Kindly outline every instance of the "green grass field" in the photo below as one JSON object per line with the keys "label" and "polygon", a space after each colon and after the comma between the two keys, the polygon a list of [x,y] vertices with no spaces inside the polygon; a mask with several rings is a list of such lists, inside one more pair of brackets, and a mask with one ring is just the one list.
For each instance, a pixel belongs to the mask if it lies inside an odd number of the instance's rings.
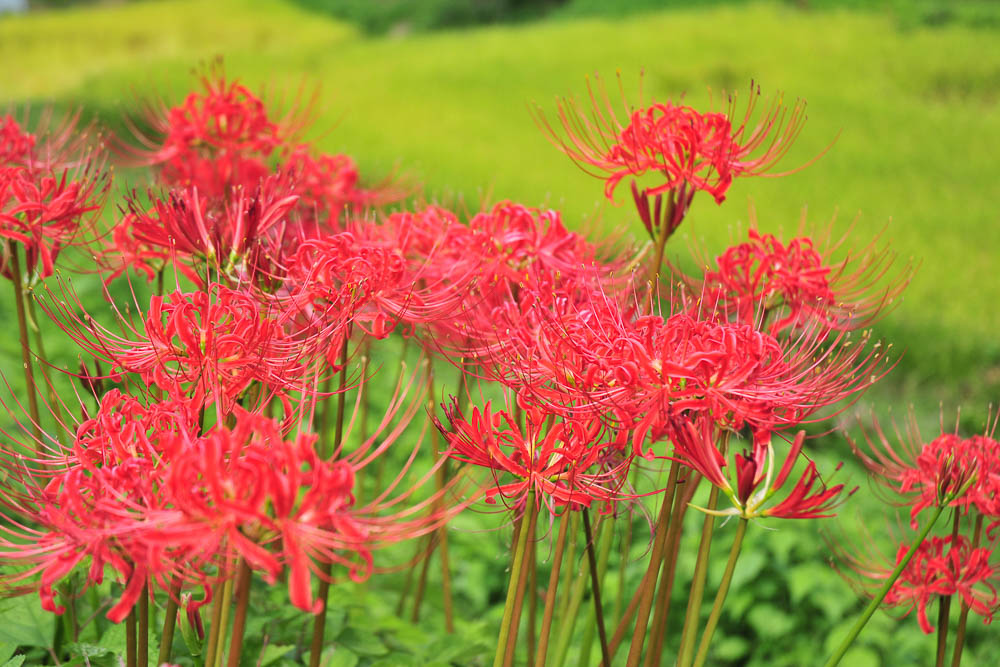
{"label": "green grass field", "polygon": [[[906,28],[882,12],[799,11],[786,4],[744,4],[634,14],[615,19],[562,17],[535,23],[371,38],[356,28],[275,0],[205,2],[170,0],[24,16],[0,16],[0,105],[82,106],[111,125],[144,94],[179,99],[192,84],[191,72],[199,63],[223,54],[228,72],[253,85],[292,95],[299,86],[319,86],[320,146],[352,154],[374,181],[394,171],[422,184],[429,199],[475,210],[484,201],[506,198],[560,209],[571,228],[594,224],[606,232],[643,232],[624,196],[616,207],[604,202],[601,183],[585,175],[549,143],[527,110],[533,103],[552,114],[558,96],[586,94],[585,77],[597,73],[613,87],[617,71],[632,91],[643,71],[646,98],[679,98],[700,106],[723,89],[745,92],[752,78],[765,90],[808,99],[809,122],[783,167],[803,164],[835,141],[828,153],[807,169],[780,179],[748,179],[735,183],[722,207],[701,196],[669,253],[685,256],[685,236],[717,251],[745,225],[752,205],[764,231],[795,231],[804,208],[812,224],[845,229],[856,220],[851,236],[860,247],[883,228],[900,265],[912,260],[921,266],[898,307],[877,328],[905,355],[898,369],[866,399],[880,412],[901,411],[912,401],[933,424],[940,399],[947,415],[960,402],[973,424],[1000,395],[1000,280],[996,276],[1000,247],[997,147],[1000,143],[1000,41],[996,33],[967,27]],[[833,620],[848,613],[826,597],[851,595],[838,580],[835,594],[816,587],[814,571],[798,566],[803,554],[776,539],[757,569],[788,567],[795,582],[767,600],[774,619],[784,604],[800,604]],[[930,646],[909,618],[900,632],[883,615],[855,657],[857,665],[896,642],[894,657],[911,661]],[[484,567],[458,575],[457,591],[473,608],[500,611],[482,592]],[[754,660],[793,665],[820,627],[785,619],[799,634],[790,658],[757,650]],[[503,539],[482,540],[471,531],[456,540],[471,564]],[[743,618],[737,609],[725,627]],[[801,537],[798,526],[782,534]]]}

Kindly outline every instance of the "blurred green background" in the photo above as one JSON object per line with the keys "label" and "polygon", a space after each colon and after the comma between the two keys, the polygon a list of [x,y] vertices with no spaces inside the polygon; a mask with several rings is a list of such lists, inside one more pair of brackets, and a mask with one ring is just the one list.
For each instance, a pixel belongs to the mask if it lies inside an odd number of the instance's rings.
{"label": "blurred green background", "polygon": [[[605,203],[601,183],[585,175],[549,143],[528,112],[535,103],[552,115],[559,96],[586,96],[586,77],[597,74],[613,88],[619,72],[628,90],[636,89],[641,71],[646,98],[683,98],[698,107],[723,90],[746,91],[752,78],[764,89],[808,100],[809,121],[782,168],[802,164],[835,142],[827,154],[807,169],[780,179],[748,178],[735,183],[722,207],[701,196],[667,253],[684,258],[687,240],[717,252],[746,226],[751,205],[763,230],[794,232],[804,211],[814,228],[846,231],[859,248],[883,229],[900,266],[911,260],[921,266],[901,302],[875,329],[905,354],[896,370],[858,403],[884,414],[915,405],[922,422],[936,423],[940,401],[947,416],[962,404],[964,426],[980,430],[990,402],[1000,396],[1000,278],[1000,201],[1000,2],[802,0],[795,2],[528,0],[220,1],[170,0],[128,3],[36,3],[27,14],[0,14],[0,105],[80,107],[114,130],[143,96],[177,100],[193,85],[192,69],[221,54],[229,74],[278,98],[320,86],[317,143],[327,150],[351,153],[372,181],[394,172],[422,184],[427,198],[470,209],[501,198],[561,209],[568,225],[641,236],[629,202]],[[783,526],[743,571],[747,599],[733,610],[721,629],[732,636],[725,655],[731,664],[811,664],[830,627],[853,615],[857,603],[850,590],[815,559],[817,545],[794,543],[815,529]],[[911,619],[898,623],[881,614],[850,664],[927,664],[931,644]],[[471,565],[455,585],[475,617],[498,612],[493,594],[478,590],[489,577],[471,564],[481,558],[494,565],[500,539],[482,539],[455,540],[462,559]],[[846,512],[873,515],[875,506],[860,501]],[[816,457],[845,457],[842,443]],[[988,642],[977,654],[983,664],[993,664]]]}

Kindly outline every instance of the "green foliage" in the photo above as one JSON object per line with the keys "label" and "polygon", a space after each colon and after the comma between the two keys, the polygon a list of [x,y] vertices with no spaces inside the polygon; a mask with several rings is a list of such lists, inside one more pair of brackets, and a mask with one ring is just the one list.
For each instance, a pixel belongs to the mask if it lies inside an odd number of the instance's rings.
{"label": "green foliage", "polygon": [[564,0],[427,0],[417,3],[401,0],[295,0],[302,6],[358,25],[368,32],[377,34],[389,32],[401,33],[523,20],[540,17],[549,9]]}

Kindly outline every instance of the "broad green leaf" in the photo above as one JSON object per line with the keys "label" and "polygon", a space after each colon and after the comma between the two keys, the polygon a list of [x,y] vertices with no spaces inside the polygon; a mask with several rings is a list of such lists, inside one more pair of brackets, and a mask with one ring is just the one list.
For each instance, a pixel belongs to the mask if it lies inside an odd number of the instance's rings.
{"label": "broad green leaf", "polygon": [[356,654],[363,656],[382,656],[387,654],[389,650],[378,636],[374,633],[364,629],[352,627],[348,627],[341,632],[337,639],[337,643],[349,649]]}
{"label": "broad green leaf", "polygon": [[0,641],[17,646],[27,646],[49,648],[52,643],[55,615],[43,610],[38,595],[25,595],[0,602]]}
{"label": "broad green leaf", "polygon": [[842,658],[841,664],[853,667],[881,667],[883,664],[878,654],[870,648],[862,646],[851,648]]}
{"label": "broad green leaf", "polygon": [[287,645],[269,644],[261,651],[257,665],[264,667],[278,661],[289,653],[295,650],[294,645]]}
{"label": "broad green leaf", "polygon": [[769,639],[779,639],[791,632],[795,625],[796,619],[784,611],[773,605],[767,604],[762,604],[752,607],[747,616],[750,624],[760,636]]}
{"label": "broad green leaf", "polygon": [[359,656],[347,648],[341,647],[336,647],[325,650],[322,655],[321,665],[324,667],[355,667],[359,661]]}
{"label": "broad green leaf", "polygon": [[3,667],[21,667],[25,660],[27,656],[23,655],[18,655],[6,661],[3,665]]}
{"label": "broad green leaf", "polygon": [[728,661],[738,661],[749,653],[750,649],[750,644],[748,640],[742,637],[736,636],[728,636],[730,637],[719,638],[714,642],[710,654],[711,658]]}

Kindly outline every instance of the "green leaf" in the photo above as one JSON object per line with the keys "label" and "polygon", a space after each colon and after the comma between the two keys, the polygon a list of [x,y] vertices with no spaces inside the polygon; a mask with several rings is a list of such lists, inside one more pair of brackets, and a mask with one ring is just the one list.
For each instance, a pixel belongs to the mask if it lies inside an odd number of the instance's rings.
{"label": "green leaf", "polygon": [[714,642],[711,651],[711,656],[718,660],[731,661],[729,662],[737,661],[749,654],[750,648],[750,644],[748,640],[742,637],[736,636],[728,636],[720,639]]}
{"label": "green leaf", "polygon": [[109,627],[102,636],[97,646],[105,649],[116,655],[120,656],[125,655],[126,649],[126,629],[124,623],[119,623]]}
{"label": "green leaf", "polygon": [[6,661],[3,665],[3,667],[21,667],[25,660],[26,656],[22,654],[14,657]]}
{"label": "green leaf", "polygon": [[258,663],[259,667],[264,667],[276,662],[289,653],[295,650],[295,645],[289,645],[269,644],[261,651]]}
{"label": "green leaf", "polygon": [[426,663],[412,655],[400,653],[393,653],[388,656],[372,663],[369,667],[426,667]]}
{"label": "green leaf", "polygon": [[87,658],[93,658],[108,655],[114,653],[111,649],[107,647],[89,643],[74,643],[67,646],[71,654]]}
{"label": "green leaf", "polygon": [[323,651],[321,663],[325,667],[355,667],[359,661],[359,657],[349,649],[342,647],[335,647]]}
{"label": "green leaf", "polygon": [[842,658],[841,664],[853,667],[879,667],[883,664],[878,654],[873,650],[867,647],[859,646],[850,649]]}
{"label": "green leaf", "polygon": [[18,645],[8,642],[0,642],[0,661],[5,661],[9,660],[14,653]]}
{"label": "green leaf", "polygon": [[362,656],[383,656],[390,652],[380,638],[374,633],[364,629],[352,627],[348,627],[341,632],[337,639],[337,643],[351,650],[352,652]]}
{"label": "green leaf", "polygon": [[27,595],[5,600],[0,603],[0,642],[8,643],[17,646],[27,646],[47,648],[51,647],[55,620],[54,614],[44,611],[37,595]]}
{"label": "green leaf", "polygon": [[773,605],[764,603],[754,606],[747,615],[750,624],[760,636],[769,639],[778,639],[789,634],[795,625],[795,618]]}

